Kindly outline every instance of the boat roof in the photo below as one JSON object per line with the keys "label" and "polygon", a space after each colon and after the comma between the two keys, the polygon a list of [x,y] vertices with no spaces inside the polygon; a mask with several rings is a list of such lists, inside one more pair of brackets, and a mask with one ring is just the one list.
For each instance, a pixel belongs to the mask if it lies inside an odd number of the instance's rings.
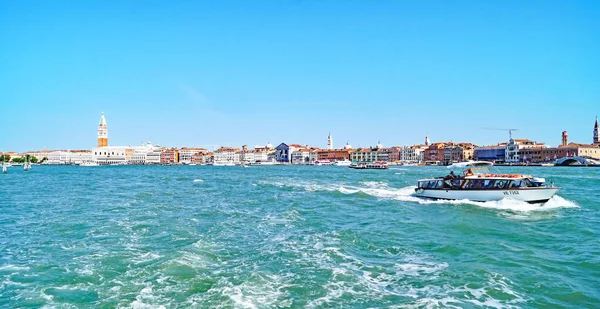
{"label": "boat roof", "polygon": [[467,161],[469,162],[465,162],[455,163],[453,164],[448,166],[448,169],[462,168],[473,167],[479,167],[492,166],[493,164],[492,162],[482,161]]}

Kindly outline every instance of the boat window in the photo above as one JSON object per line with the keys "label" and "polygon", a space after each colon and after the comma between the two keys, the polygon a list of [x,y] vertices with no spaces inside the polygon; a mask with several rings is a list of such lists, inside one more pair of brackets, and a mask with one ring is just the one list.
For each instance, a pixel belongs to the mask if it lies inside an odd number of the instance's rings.
{"label": "boat window", "polygon": [[442,188],[443,186],[443,182],[440,180],[436,181],[435,182],[435,188]]}
{"label": "boat window", "polygon": [[494,180],[490,180],[488,179],[489,180],[484,180],[482,185],[481,188],[487,189],[492,187],[494,183]]}
{"label": "boat window", "polygon": [[482,180],[467,180],[467,183],[465,184],[465,188],[472,189],[476,189],[481,188],[481,186],[483,182]]}
{"label": "boat window", "polygon": [[504,180],[496,180],[494,187],[495,188],[496,188],[500,189],[505,188],[506,184],[507,186],[508,181]]}
{"label": "boat window", "polygon": [[518,188],[523,186],[523,182],[520,180],[515,180],[511,181],[511,182],[509,187],[512,188]]}
{"label": "boat window", "polygon": [[524,180],[526,187],[536,187],[536,185],[528,179],[524,179]]}
{"label": "boat window", "polygon": [[455,187],[460,187],[461,185],[461,180],[459,179],[455,179],[452,181],[452,185]]}

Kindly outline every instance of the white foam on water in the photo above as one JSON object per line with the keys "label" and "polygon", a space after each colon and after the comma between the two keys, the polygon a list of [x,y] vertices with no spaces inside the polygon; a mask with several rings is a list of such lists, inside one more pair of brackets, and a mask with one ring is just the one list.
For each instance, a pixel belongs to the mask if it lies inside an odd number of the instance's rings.
{"label": "white foam on water", "polygon": [[200,179],[194,179],[193,182],[196,183],[200,183],[205,181],[201,179]]}
{"label": "white foam on water", "polygon": [[254,273],[250,278],[239,285],[233,285],[230,281],[220,288],[220,294],[227,297],[232,300],[236,308],[261,308],[284,307],[290,307],[292,302],[287,292],[282,290],[292,286],[289,282],[292,278],[292,276],[264,273]]}
{"label": "white foam on water", "polygon": [[6,265],[0,266],[0,273],[7,272],[5,273],[10,273],[10,272],[14,273],[22,271],[27,271],[31,268],[27,266],[21,266],[9,264]]}
{"label": "white foam on water", "polygon": [[153,287],[148,285],[140,291],[140,293],[136,296],[136,300],[131,303],[131,309],[167,309],[164,305],[149,304],[149,302],[153,302],[158,298],[153,295]]}
{"label": "white foam on water", "polygon": [[140,264],[149,262],[157,259],[161,257],[161,256],[155,253],[151,252],[145,252],[147,253],[140,254],[131,259],[131,261],[135,264]]}

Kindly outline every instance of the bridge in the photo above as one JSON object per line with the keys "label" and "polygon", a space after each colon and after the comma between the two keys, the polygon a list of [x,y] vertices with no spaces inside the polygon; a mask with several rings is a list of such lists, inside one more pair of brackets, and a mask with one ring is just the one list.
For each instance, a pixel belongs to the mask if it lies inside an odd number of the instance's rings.
{"label": "bridge", "polygon": [[556,160],[554,163],[557,166],[582,165],[595,165],[600,164],[600,161],[592,158],[590,157],[577,156],[573,156],[571,157],[564,157]]}

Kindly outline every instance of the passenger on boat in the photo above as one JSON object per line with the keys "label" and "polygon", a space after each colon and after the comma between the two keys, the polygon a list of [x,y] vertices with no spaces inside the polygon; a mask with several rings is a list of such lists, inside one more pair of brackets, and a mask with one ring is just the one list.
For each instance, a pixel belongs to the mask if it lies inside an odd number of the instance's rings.
{"label": "passenger on boat", "polygon": [[455,171],[451,171],[445,178],[444,176],[444,180],[451,180],[457,178],[457,177],[454,172]]}
{"label": "passenger on boat", "polygon": [[470,168],[465,172],[465,176],[473,176],[474,174],[474,172],[472,168]]}

